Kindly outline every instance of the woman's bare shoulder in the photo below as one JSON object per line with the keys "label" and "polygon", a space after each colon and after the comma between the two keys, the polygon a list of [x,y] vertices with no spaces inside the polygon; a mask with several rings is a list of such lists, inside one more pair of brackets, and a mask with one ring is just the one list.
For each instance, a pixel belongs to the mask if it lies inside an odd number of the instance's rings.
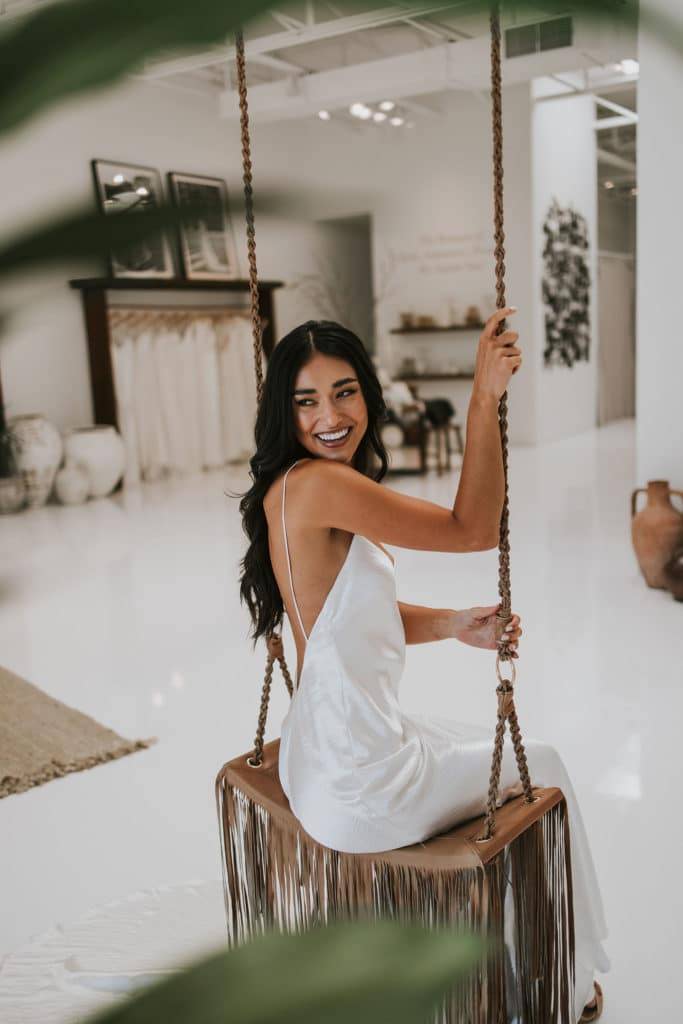
{"label": "woman's bare shoulder", "polygon": [[296,501],[296,494],[298,490],[295,480],[300,479],[304,476],[308,478],[317,473],[317,466],[326,460],[311,458],[301,458],[278,474],[270,485],[263,499],[263,506],[268,522],[274,514],[279,515],[285,474],[292,468],[287,480],[287,501]]}

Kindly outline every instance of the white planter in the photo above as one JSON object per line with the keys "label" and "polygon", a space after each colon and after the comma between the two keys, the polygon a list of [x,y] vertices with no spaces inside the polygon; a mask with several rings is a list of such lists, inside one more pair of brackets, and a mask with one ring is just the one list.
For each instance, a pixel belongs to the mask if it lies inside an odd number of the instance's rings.
{"label": "white planter", "polygon": [[87,501],[90,491],[90,480],[87,472],[82,466],[67,459],[66,465],[57,472],[55,480],[55,492],[58,499],[63,505],[72,505],[81,504]]}
{"label": "white planter", "polygon": [[40,414],[28,414],[14,417],[8,422],[17,443],[17,467],[23,477],[26,488],[27,506],[35,508],[44,505],[50,494],[56,472],[62,457],[62,440],[56,427]]}
{"label": "white planter", "polygon": [[119,434],[113,426],[97,425],[90,427],[76,428],[69,432],[65,439],[65,453],[68,462],[76,464],[84,470],[89,480],[89,497],[103,497],[111,493],[122,478],[125,465],[125,446]]}

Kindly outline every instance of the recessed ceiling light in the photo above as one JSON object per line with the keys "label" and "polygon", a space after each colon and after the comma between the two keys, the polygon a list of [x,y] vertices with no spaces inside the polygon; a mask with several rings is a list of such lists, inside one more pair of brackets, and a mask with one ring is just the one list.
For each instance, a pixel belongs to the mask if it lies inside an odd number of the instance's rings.
{"label": "recessed ceiling light", "polygon": [[150,194],[148,189],[144,186],[140,186],[135,190],[138,195],[143,196],[147,196]]}
{"label": "recessed ceiling light", "polygon": [[372,117],[372,110],[363,103],[358,102],[353,104],[349,109],[350,113],[354,116],[364,120]]}
{"label": "recessed ceiling light", "polygon": [[119,173],[114,175],[112,180],[114,184],[121,184],[123,183],[125,179],[123,174]]}
{"label": "recessed ceiling light", "polygon": [[331,118],[331,114],[326,110],[321,110],[317,113],[319,118],[324,121],[329,121]]}
{"label": "recessed ceiling light", "polygon": [[634,197],[638,195],[638,189],[637,187],[633,187],[630,191],[631,196],[635,196]]}
{"label": "recessed ceiling light", "polygon": [[401,116],[397,116],[390,119],[390,124],[393,126],[400,126],[404,124],[404,120]]}
{"label": "recessed ceiling light", "polygon": [[620,61],[619,68],[624,74],[637,74],[639,71],[639,61],[631,58],[625,58]]}
{"label": "recessed ceiling light", "polygon": [[380,103],[379,106],[381,111],[388,112],[392,111],[395,107],[395,103],[393,101],[385,100]]}
{"label": "recessed ceiling light", "polygon": [[372,115],[375,122],[380,123],[387,120],[387,114],[381,111],[377,111]]}
{"label": "recessed ceiling light", "polygon": [[605,189],[613,189],[614,187],[614,182],[610,180],[605,180],[604,185]]}

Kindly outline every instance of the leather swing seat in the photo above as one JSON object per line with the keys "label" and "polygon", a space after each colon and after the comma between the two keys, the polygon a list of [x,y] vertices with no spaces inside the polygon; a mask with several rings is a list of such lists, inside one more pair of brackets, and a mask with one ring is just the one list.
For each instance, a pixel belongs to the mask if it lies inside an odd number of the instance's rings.
{"label": "leather swing seat", "polygon": [[[291,932],[338,918],[391,918],[437,926],[461,926],[480,931],[500,944],[513,905],[514,959],[507,971],[505,956],[492,957],[478,968],[466,985],[446,999],[433,1020],[449,1024],[474,1024],[506,1021],[525,1006],[524,1024],[569,1023],[573,989],[571,890],[568,825],[564,797],[558,788],[535,789],[531,805],[522,795],[497,808],[495,831],[489,840],[481,841],[487,818],[482,815],[419,843],[380,853],[349,854],[333,850],[313,840],[293,814],[278,778],[279,740],[264,744],[261,763],[252,767],[251,751],[227,762],[218,774],[216,784],[229,941],[234,945],[272,928]],[[512,882],[512,904],[505,898]]]}

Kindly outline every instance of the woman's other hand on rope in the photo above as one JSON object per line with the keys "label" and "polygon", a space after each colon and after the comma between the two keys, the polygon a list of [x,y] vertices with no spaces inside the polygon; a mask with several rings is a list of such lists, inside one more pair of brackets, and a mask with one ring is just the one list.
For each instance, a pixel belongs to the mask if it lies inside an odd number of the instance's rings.
{"label": "woman's other hand on rope", "polygon": [[478,648],[497,650],[502,643],[507,642],[513,658],[518,658],[517,649],[519,638],[522,634],[519,615],[513,613],[504,630],[505,641],[501,637],[500,621],[496,615],[500,608],[500,603],[494,606],[480,607],[452,611],[453,625],[452,636],[462,642]]}
{"label": "woman's other hand on rope", "polygon": [[511,375],[516,372],[522,362],[521,349],[515,345],[519,337],[517,331],[505,329],[498,335],[499,327],[505,319],[516,312],[516,307],[506,307],[496,311],[489,319],[480,337],[475,366],[473,393],[493,396],[498,402],[506,390]]}

